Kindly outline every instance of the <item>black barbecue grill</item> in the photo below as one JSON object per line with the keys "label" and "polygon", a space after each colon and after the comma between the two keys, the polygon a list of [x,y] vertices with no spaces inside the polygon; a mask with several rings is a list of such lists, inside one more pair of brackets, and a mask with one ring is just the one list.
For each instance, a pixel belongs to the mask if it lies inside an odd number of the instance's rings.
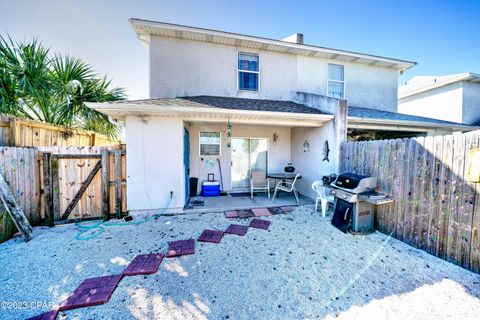
{"label": "black barbecue grill", "polygon": [[387,195],[378,193],[375,190],[377,186],[377,179],[374,177],[360,175],[353,173],[345,173],[339,175],[335,181],[330,185],[332,189],[331,193],[335,196],[334,213],[331,223],[340,230],[344,232],[350,231],[353,233],[367,234],[373,231],[374,213],[374,206],[377,205],[392,202],[394,199]]}

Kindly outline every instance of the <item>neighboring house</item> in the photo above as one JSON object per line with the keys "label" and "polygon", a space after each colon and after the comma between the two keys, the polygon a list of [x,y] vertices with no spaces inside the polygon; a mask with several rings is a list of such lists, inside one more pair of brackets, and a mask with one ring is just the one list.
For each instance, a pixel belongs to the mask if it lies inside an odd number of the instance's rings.
{"label": "neighboring house", "polygon": [[480,122],[480,74],[467,73],[442,76],[418,76],[413,78],[404,85],[399,87],[399,112],[407,114],[429,117],[443,120],[471,124],[475,124]]}
{"label": "neighboring house", "polygon": [[[150,99],[104,103],[91,103],[91,107],[125,123],[126,127],[128,210],[133,211],[158,209],[164,207],[172,190],[174,210],[182,210],[188,199],[188,177],[198,177],[201,184],[211,172],[219,180],[221,170],[224,190],[244,190],[248,188],[251,170],[282,172],[285,166],[290,161],[302,175],[299,185],[299,192],[312,197],[311,183],[329,173],[338,173],[340,143],[346,140],[347,130],[368,130],[406,131],[422,134],[470,130],[467,125],[401,114],[397,113],[398,74],[414,66],[414,62],[303,44],[303,35],[297,34],[283,40],[277,40],[151,21],[131,19],[131,25],[148,51],[150,70]],[[330,146],[329,161],[324,161],[323,149],[327,140]]]}

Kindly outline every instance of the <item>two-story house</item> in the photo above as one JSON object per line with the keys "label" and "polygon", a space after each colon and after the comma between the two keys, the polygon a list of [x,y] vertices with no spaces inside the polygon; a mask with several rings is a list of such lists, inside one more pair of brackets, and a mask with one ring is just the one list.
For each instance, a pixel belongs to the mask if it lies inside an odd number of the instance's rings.
{"label": "two-story house", "polygon": [[[282,172],[287,163],[292,163],[302,177],[298,184],[300,193],[312,197],[311,183],[324,175],[338,172],[340,143],[346,139],[347,130],[392,130],[420,132],[467,130],[462,124],[405,115],[397,113],[398,74],[414,66],[414,62],[304,44],[302,34],[295,34],[282,40],[277,40],[200,28],[136,19],[130,19],[131,25],[147,50],[150,67],[150,99],[97,104],[90,104],[93,108],[125,123],[126,129],[128,210],[133,211],[158,209],[164,207],[173,191],[172,207],[180,211],[189,199],[189,177],[197,177],[201,182],[207,180],[209,173],[222,182],[223,190],[232,192],[249,188],[251,171]],[[326,141],[331,151],[327,158]]]}
{"label": "two-story house", "polygon": [[470,73],[464,73],[439,76],[416,76],[403,85],[399,87],[399,112],[409,114],[469,124],[480,124],[480,74]]}

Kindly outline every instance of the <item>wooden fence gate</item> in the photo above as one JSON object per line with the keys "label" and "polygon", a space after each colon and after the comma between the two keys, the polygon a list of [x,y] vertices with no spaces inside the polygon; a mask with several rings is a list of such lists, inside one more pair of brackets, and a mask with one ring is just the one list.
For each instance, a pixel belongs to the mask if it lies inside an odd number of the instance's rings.
{"label": "wooden fence gate", "polygon": [[342,172],[353,172],[377,177],[380,191],[394,195],[395,203],[378,207],[375,218],[377,230],[387,234],[391,233],[394,237],[439,257],[462,266],[476,272],[480,272],[480,183],[471,183],[465,179],[471,150],[480,147],[480,130],[463,134],[409,139],[351,142],[342,144],[340,167]]}
{"label": "wooden fence gate", "polygon": [[91,219],[100,218],[108,219],[113,215],[120,219],[126,210],[126,202],[125,165],[126,158],[124,150],[101,147],[66,147],[61,148],[43,148],[43,181],[45,198],[46,222],[51,225],[53,222]]}

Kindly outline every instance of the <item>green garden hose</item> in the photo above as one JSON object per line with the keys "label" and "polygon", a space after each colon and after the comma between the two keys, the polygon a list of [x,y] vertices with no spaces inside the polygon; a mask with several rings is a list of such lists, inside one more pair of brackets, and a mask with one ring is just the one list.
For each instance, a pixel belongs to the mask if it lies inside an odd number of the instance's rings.
{"label": "green garden hose", "polygon": [[[101,235],[105,231],[105,227],[117,227],[124,226],[137,225],[145,223],[158,218],[168,209],[170,205],[172,200],[172,196],[170,196],[166,206],[161,213],[151,216],[145,219],[136,221],[134,220],[128,222],[122,221],[111,222],[100,220],[92,222],[80,222],[74,224],[82,230],[77,234],[76,239],[79,240],[84,241],[93,239]],[[85,233],[89,233],[88,235],[84,235]],[[92,230],[96,230],[93,233]]]}

